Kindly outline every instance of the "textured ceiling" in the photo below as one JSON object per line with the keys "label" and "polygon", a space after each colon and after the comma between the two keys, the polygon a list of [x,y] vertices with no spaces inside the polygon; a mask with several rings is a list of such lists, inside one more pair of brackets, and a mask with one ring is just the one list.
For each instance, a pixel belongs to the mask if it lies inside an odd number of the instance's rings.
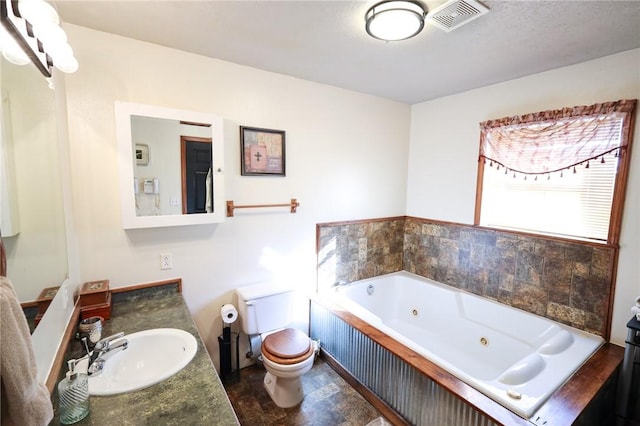
{"label": "textured ceiling", "polygon": [[[388,43],[368,37],[364,29],[364,14],[374,2],[350,1],[134,1],[56,0],[55,4],[63,20],[70,23],[253,67],[412,104],[640,47],[640,1],[502,1],[488,0],[481,2],[490,9],[489,13],[449,33],[429,25],[414,39]],[[443,4],[443,0],[430,0],[423,3],[431,10]]]}

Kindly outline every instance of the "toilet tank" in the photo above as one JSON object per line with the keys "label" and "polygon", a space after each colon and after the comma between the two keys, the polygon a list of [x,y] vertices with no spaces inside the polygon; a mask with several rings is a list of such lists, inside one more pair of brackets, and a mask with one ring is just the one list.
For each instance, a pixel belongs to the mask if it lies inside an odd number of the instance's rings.
{"label": "toilet tank", "polygon": [[293,301],[293,289],[277,284],[265,283],[247,286],[236,289],[236,293],[238,297],[238,310],[241,320],[243,332],[248,335],[260,334],[283,328],[290,324],[291,320],[291,304]]}

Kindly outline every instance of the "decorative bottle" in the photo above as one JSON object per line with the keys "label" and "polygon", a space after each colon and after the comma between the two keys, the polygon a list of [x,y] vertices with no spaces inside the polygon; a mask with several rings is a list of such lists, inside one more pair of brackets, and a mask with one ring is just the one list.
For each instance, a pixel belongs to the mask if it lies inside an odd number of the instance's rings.
{"label": "decorative bottle", "polygon": [[58,385],[59,403],[59,411],[60,423],[66,425],[75,423],[88,416],[89,410],[88,374],[75,372],[77,360],[73,359],[68,361],[69,370],[66,374],[66,378],[61,381]]}

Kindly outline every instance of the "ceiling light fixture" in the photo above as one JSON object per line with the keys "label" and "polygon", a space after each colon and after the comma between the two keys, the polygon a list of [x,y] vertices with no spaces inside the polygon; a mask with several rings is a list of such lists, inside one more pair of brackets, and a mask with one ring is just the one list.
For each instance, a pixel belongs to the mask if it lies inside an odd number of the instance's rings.
{"label": "ceiling light fixture", "polygon": [[53,66],[66,73],[74,73],[78,68],[78,63],[67,41],[67,37],[64,31],[59,25],[59,16],[53,7],[44,0],[0,0],[0,50],[7,60],[18,65],[23,65],[31,61],[45,77],[51,77]]}
{"label": "ceiling light fixture", "polygon": [[414,1],[398,0],[388,0],[376,4],[369,9],[365,15],[366,23],[366,30],[369,35],[375,38],[386,41],[396,41],[408,39],[417,35],[423,29],[426,12],[425,8],[419,3]]}

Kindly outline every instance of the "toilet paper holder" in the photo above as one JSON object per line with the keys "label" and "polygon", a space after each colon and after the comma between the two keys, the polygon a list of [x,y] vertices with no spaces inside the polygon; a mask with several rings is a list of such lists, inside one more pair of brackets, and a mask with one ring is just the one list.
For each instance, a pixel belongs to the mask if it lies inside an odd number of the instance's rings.
{"label": "toilet paper holder", "polygon": [[[239,339],[240,333],[231,332],[231,324],[237,320],[238,314],[234,306],[230,304],[224,304],[221,309],[220,314],[223,321],[223,332],[221,336],[218,336],[220,360],[220,377],[223,383],[227,383],[231,379],[239,379]],[[235,362],[236,368],[233,370],[232,361],[232,334],[235,335]]]}

